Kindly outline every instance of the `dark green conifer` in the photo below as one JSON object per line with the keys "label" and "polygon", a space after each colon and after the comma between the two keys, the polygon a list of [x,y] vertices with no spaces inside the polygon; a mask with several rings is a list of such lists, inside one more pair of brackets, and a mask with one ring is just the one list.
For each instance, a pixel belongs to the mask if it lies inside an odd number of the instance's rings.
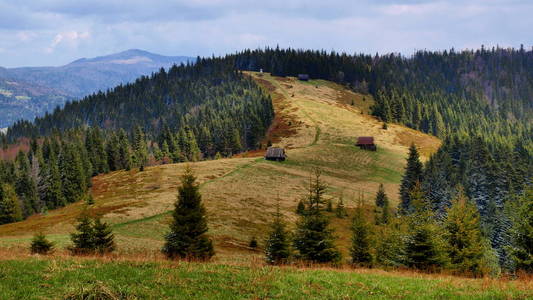
{"label": "dark green conifer", "polygon": [[95,235],[93,223],[91,219],[86,215],[84,214],[78,218],[78,223],[75,227],[77,232],[72,233],[71,236],[72,245],[68,249],[74,254],[85,254],[94,252],[96,248],[95,245]]}
{"label": "dark green conifer", "polygon": [[333,230],[329,228],[329,219],[323,214],[324,206],[324,201],[323,196],[327,188],[325,184],[321,179],[320,170],[316,169],[312,178],[310,178],[309,195],[307,201],[308,207],[305,214],[301,216],[298,222],[294,238],[294,246],[298,251],[299,257],[304,260],[321,263],[326,263],[331,262],[336,263],[340,261],[341,257],[340,252],[335,248],[334,241]]}
{"label": "dark green conifer", "polygon": [[10,223],[21,221],[23,219],[22,210],[20,206],[19,200],[15,190],[12,185],[5,183],[0,184],[0,225]]}
{"label": "dark green conifer", "polygon": [[271,229],[265,244],[265,254],[266,262],[273,265],[282,264],[287,262],[290,256],[290,250],[289,239],[288,234],[285,228],[285,224],[282,219],[279,206],[279,202],[278,200],[276,215],[274,221],[272,222]]}
{"label": "dark green conifer", "polygon": [[255,249],[258,247],[258,243],[256,238],[257,237],[253,236],[250,241],[249,246],[250,248]]}
{"label": "dark green conifer", "polygon": [[385,202],[388,202],[388,199],[386,194],[384,188],[383,184],[380,184],[378,191],[376,194],[375,205],[378,207],[382,208],[385,204]]}
{"label": "dark green conifer", "polygon": [[366,219],[364,213],[361,200],[355,211],[352,223],[352,244],[350,249],[351,259],[352,264],[359,266],[363,266],[368,267],[372,265],[373,261],[371,250],[371,245],[370,236],[371,232],[370,225]]}
{"label": "dark green conifer", "polygon": [[206,260],[210,259],[214,254],[213,246],[211,241],[206,234],[208,230],[207,223],[205,216],[205,209],[201,201],[201,196],[196,179],[191,168],[188,165],[185,171],[181,178],[181,185],[178,190],[178,195],[173,214],[173,221],[170,227],[170,231],[165,237],[165,243],[162,252],[170,259],[178,258],[197,259]]}
{"label": "dark green conifer", "polygon": [[303,200],[301,198],[297,205],[296,212],[298,215],[302,215],[305,214],[305,204]]}
{"label": "dark green conifer", "polygon": [[41,254],[45,255],[48,254],[54,250],[54,243],[47,240],[45,235],[41,232],[34,234],[32,241],[31,240],[30,250],[32,254]]}
{"label": "dark green conifer", "polygon": [[529,273],[533,273],[533,189],[529,187],[515,205],[515,212],[513,215],[513,226],[511,231],[512,235],[511,258],[513,260],[515,269],[524,271]]}
{"label": "dark green conifer", "polygon": [[447,211],[447,217],[444,222],[446,249],[451,261],[451,267],[455,272],[477,276],[483,275],[487,270],[484,259],[488,251],[487,247],[488,243],[482,235],[479,214],[476,207],[468,200],[461,189],[456,198],[452,201],[452,205]]}
{"label": "dark green conifer", "polygon": [[114,236],[111,229],[107,223],[103,222],[98,217],[94,222],[93,228],[94,234],[94,246],[96,251],[101,254],[109,253],[115,250],[116,246],[114,240]]}
{"label": "dark green conifer", "polygon": [[400,188],[400,195],[401,201],[399,207],[399,212],[402,214],[408,214],[413,211],[412,200],[410,194],[414,186],[422,181],[423,167],[420,161],[418,151],[414,143],[410,147],[409,151],[409,155],[407,159],[407,164]]}

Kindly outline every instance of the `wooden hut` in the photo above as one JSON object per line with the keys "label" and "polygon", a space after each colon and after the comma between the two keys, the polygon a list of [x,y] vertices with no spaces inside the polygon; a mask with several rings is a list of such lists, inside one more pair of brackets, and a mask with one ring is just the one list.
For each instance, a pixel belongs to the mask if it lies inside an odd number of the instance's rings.
{"label": "wooden hut", "polygon": [[279,161],[285,161],[286,157],[285,151],[283,148],[273,147],[268,147],[267,152],[266,150],[265,158],[266,160]]}
{"label": "wooden hut", "polygon": [[375,151],[377,150],[377,147],[374,142],[374,138],[372,137],[367,136],[365,137],[358,137],[358,139],[356,145],[357,146],[361,149]]}
{"label": "wooden hut", "polygon": [[298,74],[298,80],[304,81],[308,81],[310,78],[308,74]]}

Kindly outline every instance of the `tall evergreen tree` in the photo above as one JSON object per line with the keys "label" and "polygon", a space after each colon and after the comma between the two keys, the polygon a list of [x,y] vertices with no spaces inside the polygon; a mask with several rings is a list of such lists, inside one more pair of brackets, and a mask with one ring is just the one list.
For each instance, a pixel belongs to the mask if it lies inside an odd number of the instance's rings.
{"label": "tall evergreen tree", "polygon": [[529,187],[524,194],[514,206],[512,235],[512,241],[513,241],[510,253],[514,264],[515,269],[524,271],[529,273],[533,273],[533,188]]}
{"label": "tall evergreen tree", "polygon": [[265,258],[267,263],[273,265],[282,264],[287,262],[290,256],[290,250],[289,239],[288,234],[285,228],[285,223],[283,222],[278,200],[276,215],[271,225],[271,229],[266,241],[265,254]]}
{"label": "tall evergreen tree", "polygon": [[145,135],[141,127],[137,126],[134,131],[133,136],[133,141],[134,161],[136,166],[142,169],[147,165],[149,156],[148,152],[148,148]]}
{"label": "tall evergreen tree", "polygon": [[401,200],[399,208],[399,212],[403,214],[408,214],[413,211],[412,200],[410,194],[412,190],[416,184],[422,182],[423,168],[421,161],[420,163],[419,155],[418,151],[414,143],[409,147],[409,155],[407,159],[407,164],[404,175],[401,182],[400,191],[400,196]]}
{"label": "tall evergreen tree", "polygon": [[339,261],[341,257],[340,253],[334,245],[334,241],[333,230],[329,228],[329,219],[323,214],[324,206],[324,201],[323,196],[327,188],[325,184],[321,179],[321,175],[320,170],[315,169],[314,176],[310,178],[309,193],[307,201],[308,207],[305,214],[301,216],[297,224],[294,240],[294,246],[298,252],[300,258],[310,261],[321,263],[333,262],[335,263]]}
{"label": "tall evergreen tree", "polygon": [[181,178],[181,185],[178,190],[178,195],[173,214],[173,221],[170,227],[170,231],[165,237],[165,243],[162,250],[167,257],[172,259],[175,258],[200,259],[205,260],[210,259],[214,254],[213,246],[211,241],[206,234],[208,230],[207,223],[205,216],[205,209],[201,201],[201,196],[196,179],[190,166],[188,166]]}
{"label": "tall evergreen tree", "polygon": [[107,223],[103,222],[98,217],[94,222],[93,228],[94,240],[94,246],[96,251],[101,254],[108,253],[114,251],[116,247],[114,240],[114,236],[111,229]]}
{"label": "tall evergreen tree", "polygon": [[88,216],[84,214],[78,218],[78,223],[75,227],[77,232],[71,234],[71,238],[72,244],[68,249],[74,254],[83,254],[92,253],[95,249],[95,236],[94,231],[93,222]]}
{"label": "tall evergreen tree", "polygon": [[452,205],[447,212],[447,217],[444,223],[444,227],[445,231],[444,236],[447,244],[446,249],[451,261],[451,266],[454,271],[464,274],[470,274],[476,276],[483,275],[487,270],[487,266],[485,258],[489,251],[488,243],[482,235],[479,214],[475,205],[471,204],[462,191],[460,190],[457,197],[452,201]]}
{"label": "tall evergreen tree", "polygon": [[380,184],[378,191],[376,194],[375,205],[378,207],[382,208],[385,204],[385,202],[388,202],[388,198],[385,192],[383,184]]}
{"label": "tall evergreen tree", "polygon": [[83,167],[81,158],[74,144],[64,144],[59,165],[62,177],[62,189],[65,200],[71,203],[81,200],[87,189],[87,182]]}
{"label": "tall evergreen tree", "polygon": [[361,201],[360,201],[355,211],[355,214],[352,221],[352,244],[350,249],[351,259],[352,263],[355,265],[368,267],[372,265],[373,261],[371,250],[371,243],[370,238],[371,232],[370,225],[366,219],[364,215],[363,207]]}
{"label": "tall evergreen tree", "polygon": [[5,183],[0,184],[0,225],[14,222],[21,221],[23,217],[18,197],[12,185]]}

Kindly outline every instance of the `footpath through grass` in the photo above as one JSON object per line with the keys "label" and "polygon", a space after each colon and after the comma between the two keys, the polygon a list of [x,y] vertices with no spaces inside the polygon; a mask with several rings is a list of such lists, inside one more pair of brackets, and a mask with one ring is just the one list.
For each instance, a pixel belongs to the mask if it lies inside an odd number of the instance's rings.
{"label": "footpath through grass", "polygon": [[370,270],[353,271],[321,269],[297,269],[293,268],[233,266],[217,264],[116,261],[112,262],[92,259],[30,259],[0,261],[0,299],[531,299],[533,293],[526,288],[529,284],[519,281],[513,282],[484,279],[463,279],[452,277],[433,278],[429,276],[402,275],[401,273],[382,273]]}

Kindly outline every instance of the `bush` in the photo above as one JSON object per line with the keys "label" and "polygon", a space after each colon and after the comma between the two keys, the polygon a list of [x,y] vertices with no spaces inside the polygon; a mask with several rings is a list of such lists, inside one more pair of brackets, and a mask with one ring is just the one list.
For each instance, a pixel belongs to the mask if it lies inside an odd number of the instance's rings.
{"label": "bush", "polygon": [[252,237],[251,241],[250,239],[249,247],[254,249],[258,247],[258,243],[255,237]]}

